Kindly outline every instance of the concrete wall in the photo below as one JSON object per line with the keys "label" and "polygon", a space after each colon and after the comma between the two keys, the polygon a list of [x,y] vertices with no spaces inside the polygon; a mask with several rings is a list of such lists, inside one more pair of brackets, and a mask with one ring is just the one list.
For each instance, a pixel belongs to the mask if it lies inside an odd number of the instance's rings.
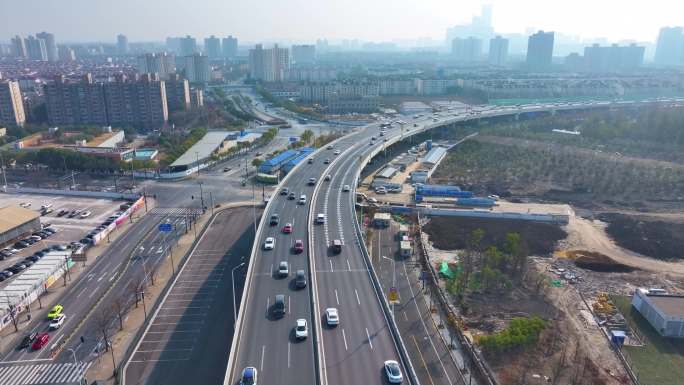
{"label": "concrete wall", "polygon": [[77,196],[93,198],[103,198],[119,200],[130,200],[137,199],[141,196],[137,194],[124,193],[104,192],[69,190],[50,189],[32,188],[7,188],[5,193],[12,194],[35,194],[56,195]]}

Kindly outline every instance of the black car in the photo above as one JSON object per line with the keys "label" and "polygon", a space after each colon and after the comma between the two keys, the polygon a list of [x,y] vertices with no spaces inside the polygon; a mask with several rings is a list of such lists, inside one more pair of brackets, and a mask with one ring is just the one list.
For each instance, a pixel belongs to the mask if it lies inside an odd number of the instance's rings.
{"label": "black car", "polygon": [[29,246],[29,243],[22,240],[17,242],[12,246],[17,249],[21,249],[25,248]]}
{"label": "black car", "polygon": [[34,255],[27,257],[26,260],[29,260],[33,262],[37,262],[41,257],[37,255]]}
{"label": "black car", "polygon": [[79,243],[83,245],[87,245],[92,243],[92,240],[88,238],[84,238],[80,240]]}
{"label": "black car", "polygon": [[46,228],[45,228],[41,231],[47,232],[53,234],[55,234],[57,231],[55,229],[48,227]]}
{"label": "black car", "polygon": [[275,226],[279,224],[279,215],[277,214],[272,214],[270,218],[270,224],[271,226]]}
{"label": "black car", "polygon": [[69,213],[69,210],[65,209],[61,209],[56,215],[58,216],[56,217],[62,217]]}
{"label": "black car", "polygon": [[31,245],[37,242],[38,242],[38,241],[32,238],[26,238],[28,239],[24,239],[23,242],[28,243],[26,244]]}
{"label": "black car", "polygon": [[1,272],[0,273],[2,275],[6,278],[8,278],[15,274],[14,273],[8,269],[6,269]]}
{"label": "black car", "polygon": [[29,347],[35,339],[38,333],[34,332],[27,335],[23,338],[19,346],[18,347],[19,350]]}
{"label": "black car", "polygon": [[27,267],[29,267],[33,265],[34,263],[35,262],[31,260],[29,256],[28,258],[24,259],[21,263]]}
{"label": "black car", "polygon": [[6,251],[0,251],[0,258],[4,259],[5,258],[10,257],[12,254]]}
{"label": "black car", "polygon": [[280,191],[280,195],[288,195],[289,193],[289,188],[286,187],[284,188]]}
{"label": "black car", "polygon": [[289,201],[290,200],[294,200],[296,198],[296,194],[294,192],[290,192],[288,196]]}

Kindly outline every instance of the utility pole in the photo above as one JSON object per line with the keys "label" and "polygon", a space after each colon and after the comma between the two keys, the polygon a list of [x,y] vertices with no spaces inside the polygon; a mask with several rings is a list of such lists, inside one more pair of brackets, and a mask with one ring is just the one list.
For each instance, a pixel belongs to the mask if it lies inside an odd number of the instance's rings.
{"label": "utility pole", "polygon": [[204,211],[204,206],[203,195],[202,182],[198,182],[200,189],[200,199],[202,214]]}
{"label": "utility pole", "polygon": [[0,167],[2,168],[3,176],[3,192],[6,192],[7,190],[7,183],[5,166],[4,162],[4,158],[1,152],[0,155]]}
{"label": "utility pole", "polygon": [[198,168],[197,172],[197,176],[199,179],[200,175],[200,168],[198,152],[196,150],[195,155],[196,153],[196,158],[197,170]]}
{"label": "utility pole", "polygon": [[131,169],[132,185],[132,189],[135,189],[135,178],[133,166],[133,162],[131,160]]}
{"label": "utility pole", "polygon": [[214,204],[213,195],[211,191],[209,192],[210,196],[211,212],[212,215],[214,215]]}

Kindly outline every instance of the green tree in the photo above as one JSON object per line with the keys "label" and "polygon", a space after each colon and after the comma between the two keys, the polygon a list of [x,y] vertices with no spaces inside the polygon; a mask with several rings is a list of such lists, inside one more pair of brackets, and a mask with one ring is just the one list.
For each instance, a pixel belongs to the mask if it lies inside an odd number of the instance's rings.
{"label": "green tree", "polygon": [[251,163],[253,166],[258,168],[264,161],[263,159],[259,158],[254,158]]}
{"label": "green tree", "polygon": [[301,141],[302,141],[307,144],[311,142],[314,137],[314,133],[310,129],[306,129],[301,135]]}

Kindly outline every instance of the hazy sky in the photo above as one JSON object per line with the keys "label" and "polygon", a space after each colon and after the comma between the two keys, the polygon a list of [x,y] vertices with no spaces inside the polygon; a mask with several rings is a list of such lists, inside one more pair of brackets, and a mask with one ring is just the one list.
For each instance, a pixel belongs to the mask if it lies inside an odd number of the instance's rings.
{"label": "hazy sky", "polygon": [[[396,39],[414,39],[426,37],[443,40],[446,27],[469,21],[473,15],[478,14],[483,1],[469,0],[0,0],[0,40],[8,41],[15,33],[23,35],[46,30],[55,33],[59,41],[114,41],[117,33],[127,34],[130,41],[149,40],[161,41],[167,36],[191,35],[200,38],[213,34],[222,36],[232,34],[244,42],[267,40],[313,42],[320,37],[331,39],[358,39],[374,41],[390,41]],[[498,32],[524,32],[528,27],[555,31],[587,37],[605,37],[611,40],[630,39],[653,42],[661,26],[684,24],[684,0],[488,0],[494,7],[494,26]]]}

